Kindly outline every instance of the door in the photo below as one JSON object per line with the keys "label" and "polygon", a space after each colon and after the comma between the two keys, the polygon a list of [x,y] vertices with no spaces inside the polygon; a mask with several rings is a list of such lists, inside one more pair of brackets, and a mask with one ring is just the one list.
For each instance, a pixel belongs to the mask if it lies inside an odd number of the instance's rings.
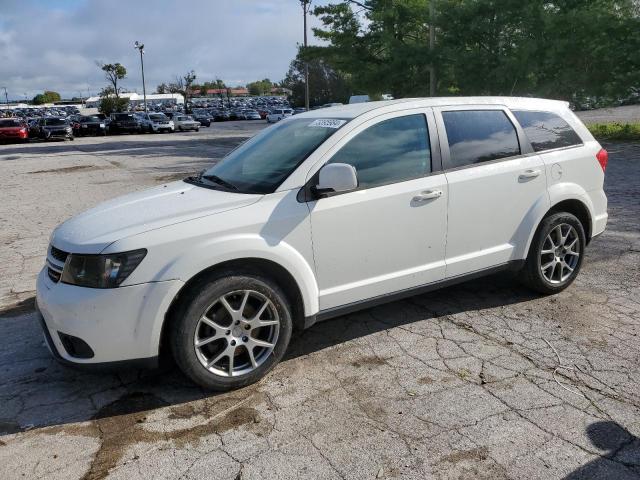
{"label": "door", "polygon": [[442,107],[435,110],[441,136],[443,168],[449,185],[448,223],[446,257],[448,278],[501,265],[513,260],[518,260],[516,247],[527,241],[531,229],[535,228],[534,209],[549,203],[546,185],[546,176],[542,160],[535,154],[517,122],[506,108],[499,106],[486,106]]}
{"label": "door", "polygon": [[411,288],[443,279],[445,274],[444,253],[446,225],[447,184],[439,166],[439,157],[432,156],[431,144],[438,141],[432,112],[423,109],[380,116],[357,127],[340,142],[329,160],[333,163],[347,163],[355,167],[359,184],[356,190],[331,196],[310,202],[314,257],[320,293],[320,309],[324,310]]}

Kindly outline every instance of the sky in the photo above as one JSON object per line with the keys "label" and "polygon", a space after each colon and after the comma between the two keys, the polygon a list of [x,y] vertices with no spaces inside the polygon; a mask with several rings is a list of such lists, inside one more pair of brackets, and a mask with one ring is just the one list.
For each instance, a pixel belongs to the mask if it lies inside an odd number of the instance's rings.
{"label": "sky", "polygon": [[[153,92],[158,84],[173,82],[176,76],[194,69],[199,83],[221,77],[229,86],[241,85],[263,78],[279,81],[283,79],[303,37],[302,9],[298,0],[0,0],[0,90],[6,86],[10,100],[29,99],[45,90],[57,91],[64,97],[95,95],[107,83],[96,62],[121,63],[127,68],[128,74],[122,85],[128,90],[142,93],[139,53],[133,46],[136,40],[145,44],[145,79],[148,92]],[[318,44],[310,28],[319,25],[319,20],[311,16],[309,24],[309,42]],[[315,0],[312,5],[325,4],[327,0]]]}

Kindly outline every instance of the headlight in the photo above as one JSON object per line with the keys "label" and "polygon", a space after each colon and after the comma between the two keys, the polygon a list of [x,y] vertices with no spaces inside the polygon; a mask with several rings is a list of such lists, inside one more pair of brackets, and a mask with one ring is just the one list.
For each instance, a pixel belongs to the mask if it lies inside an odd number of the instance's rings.
{"label": "headlight", "polygon": [[133,271],[145,257],[147,250],[141,249],[133,251],[103,255],[82,255],[70,254],[65,263],[61,279],[63,283],[92,288],[114,288],[119,286]]}

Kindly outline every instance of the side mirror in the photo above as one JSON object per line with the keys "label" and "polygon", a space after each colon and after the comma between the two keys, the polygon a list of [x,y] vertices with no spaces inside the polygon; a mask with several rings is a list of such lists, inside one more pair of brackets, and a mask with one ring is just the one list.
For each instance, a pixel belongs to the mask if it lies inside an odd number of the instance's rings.
{"label": "side mirror", "polygon": [[313,192],[320,197],[330,193],[335,193],[351,191],[358,187],[358,183],[356,169],[351,165],[343,163],[331,163],[326,165],[320,170],[318,184],[313,188]]}

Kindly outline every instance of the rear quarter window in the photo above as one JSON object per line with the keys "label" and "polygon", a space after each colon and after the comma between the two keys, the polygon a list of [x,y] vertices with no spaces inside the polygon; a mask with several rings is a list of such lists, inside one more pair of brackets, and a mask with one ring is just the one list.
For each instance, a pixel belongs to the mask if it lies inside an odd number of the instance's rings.
{"label": "rear quarter window", "polygon": [[524,130],[535,152],[568,147],[583,144],[582,140],[566,121],[556,114],[544,111],[525,111],[513,110],[512,112]]}

